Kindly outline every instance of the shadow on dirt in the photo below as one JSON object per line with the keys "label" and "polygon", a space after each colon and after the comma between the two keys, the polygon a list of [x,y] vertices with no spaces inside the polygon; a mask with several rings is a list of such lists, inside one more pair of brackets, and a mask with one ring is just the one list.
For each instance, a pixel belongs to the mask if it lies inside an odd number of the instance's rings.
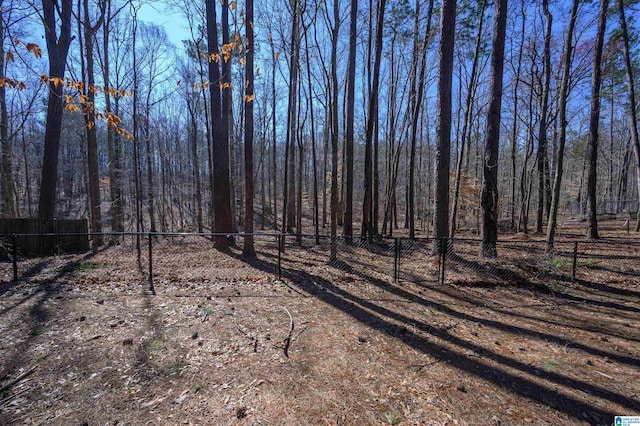
{"label": "shadow on dirt", "polygon": [[[442,361],[469,374],[555,409],[580,421],[588,420],[592,424],[608,423],[615,413],[595,406],[556,389],[554,385],[576,389],[633,411],[640,410],[640,403],[624,395],[584,381],[571,378],[555,372],[544,370],[498,353],[488,348],[482,348],[480,357],[465,355],[479,350],[477,345],[453,334],[447,329],[439,328],[355,295],[322,277],[304,271],[283,269],[282,276],[294,283],[303,291],[346,313],[358,321],[401,341],[411,347]],[[407,291],[399,287],[369,276],[367,282],[394,295],[439,311],[452,317],[511,333],[515,336],[522,335],[571,347],[630,366],[637,366],[637,359],[592,347],[541,331],[505,324],[485,318],[477,317]],[[255,268],[272,272],[276,266],[266,261],[251,261]],[[362,270],[356,270],[342,262],[337,264],[341,270],[366,277]],[[431,340],[429,336],[438,338],[453,346],[454,351]],[[482,357],[505,367],[497,368],[484,362]],[[528,377],[512,374],[507,370],[514,370]],[[412,328],[420,330],[420,334],[412,332]],[[524,284],[528,281],[523,277],[519,277]],[[574,298],[586,302],[591,300]],[[550,385],[540,383],[546,380]],[[568,295],[564,295],[569,300],[573,299]]]}

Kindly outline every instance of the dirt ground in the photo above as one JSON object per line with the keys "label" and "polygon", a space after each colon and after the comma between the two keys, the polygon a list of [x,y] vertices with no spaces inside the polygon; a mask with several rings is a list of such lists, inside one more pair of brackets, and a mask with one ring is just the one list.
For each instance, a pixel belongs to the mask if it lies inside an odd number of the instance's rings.
{"label": "dirt ground", "polygon": [[[217,253],[204,238],[167,238],[153,242],[155,296],[149,290],[147,252],[143,250],[138,264],[131,240],[92,254],[21,260],[19,283],[11,284],[11,263],[0,263],[0,424],[87,425],[143,424],[278,425],[612,425],[614,415],[640,415],[640,244],[640,237],[621,232],[616,224],[604,238],[612,244],[581,245],[577,279],[572,282],[570,257],[550,262],[537,253],[535,237],[515,245],[531,247],[531,256],[508,250],[507,239],[498,259],[489,265],[476,260],[450,260],[445,285],[437,282],[438,261],[417,250],[403,255],[399,280],[395,282],[388,254],[341,247],[342,264],[328,265],[325,247],[306,241],[301,249],[291,244],[281,260],[283,269],[278,279],[276,242],[258,241],[258,261],[243,262],[240,247],[227,254]],[[491,273],[504,270],[510,273],[491,279]],[[573,245],[566,243],[565,258]]]}

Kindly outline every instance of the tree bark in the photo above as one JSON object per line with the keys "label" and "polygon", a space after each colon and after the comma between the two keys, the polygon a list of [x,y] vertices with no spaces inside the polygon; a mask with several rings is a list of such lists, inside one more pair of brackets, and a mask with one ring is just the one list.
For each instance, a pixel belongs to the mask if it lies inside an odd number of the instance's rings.
{"label": "tree bark", "polygon": [[542,5],[545,18],[545,30],[543,54],[543,83],[540,111],[540,117],[538,137],[537,163],[538,177],[538,198],[536,228],[536,233],[543,233],[543,227],[546,195],[545,188],[545,177],[547,173],[547,149],[548,145],[547,138],[547,127],[549,120],[548,108],[549,100],[551,70],[550,55],[552,16],[549,11],[548,0],[543,0]]}
{"label": "tree bark", "polygon": [[230,243],[224,234],[231,232],[232,228],[231,198],[229,168],[229,145],[227,127],[223,122],[225,115],[222,110],[220,86],[221,79],[220,74],[219,61],[222,60],[218,46],[218,37],[216,17],[216,2],[212,0],[206,0],[206,7],[207,35],[209,54],[209,86],[211,101],[212,138],[213,145],[214,199],[215,248],[221,251],[227,251]]}
{"label": "tree bark", "polygon": [[352,238],[353,234],[353,199],[354,177],[354,123],[355,101],[355,79],[356,57],[356,41],[358,4],[357,0],[351,0],[350,16],[349,49],[347,79],[346,120],[346,137],[345,141],[346,161],[346,184],[345,217],[343,230],[344,236],[348,239]]}
{"label": "tree bark", "polygon": [[597,158],[599,138],[598,132],[599,128],[601,84],[602,78],[602,71],[601,67],[604,39],[606,28],[606,17],[609,0],[600,0],[600,7],[594,54],[592,73],[591,102],[588,143],[587,144],[588,162],[587,193],[588,213],[586,234],[587,238],[595,239],[599,239],[597,217]]}
{"label": "tree bark", "polygon": [[[122,157],[119,137],[117,136],[113,126],[107,126],[107,141],[109,164],[109,180],[111,212],[111,228],[112,232],[124,232],[122,189]],[[110,93],[111,84],[110,79],[110,36],[111,22],[115,15],[112,15],[111,2],[107,2],[106,7],[106,14],[103,26],[103,55],[104,59],[103,68],[103,77],[105,89],[105,105],[107,111],[113,112]],[[119,114],[116,110],[115,115]]]}
{"label": "tree bark", "polygon": [[441,12],[440,31],[439,61],[437,99],[436,140],[435,202],[434,231],[434,239],[432,249],[433,254],[440,253],[440,239],[448,237],[449,227],[449,191],[450,143],[452,107],[452,90],[453,58],[455,38],[456,0],[443,0]]}
{"label": "tree bark", "polygon": [[246,5],[246,60],[245,64],[246,74],[246,85],[244,101],[245,108],[244,137],[245,187],[245,210],[243,256],[246,258],[255,258],[254,237],[253,238],[254,224],[254,170],[253,157],[254,115],[253,106],[255,101],[254,86],[254,59],[253,0],[247,0]]}
{"label": "tree bark", "polygon": [[[631,126],[631,137],[634,149],[636,161],[636,175],[639,197],[640,195],[640,140],[638,131],[637,116],[637,108],[634,85],[635,84],[631,60],[628,31],[623,2],[622,0],[618,0],[618,7],[619,19],[622,32],[622,36],[624,55],[627,83],[627,87],[629,102],[629,113],[630,117],[629,121]],[[635,232],[640,232],[640,210],[636,219]]]}
{"label": "tree bark", "polygon": [[470,129],[470,125],[473,118],[473,105],[477,86],[478,74],[477,70],[479,59],[481,52],[481,43],[484,20],[486,1],[483,1],[481,5],[480,19],[478,25],[473,62],[472,64],[471,77],[465,104],[465,111],[462,130],[460,137],[460,150],[456,167],[456,173],[449,235],[452,239],[455,234],[457,222],[457,214],[460,188],[462,177],[463,164],[467,142],[467,135]]}
{"label": "tree bark", "polygon": [[[16,205],[14,197],[14,183],[12,169],[12,149],[9,134],[9,120],[7,108],[6,91],[5,85],[0,85],[0,143],[2,154],[0,162],[0,168],[1,180],[0,184],[1,192],[0,196],[1,200],[0,217],[14,217],[16,214]],[[5,57],[4,40],[6,35],[4,18],[2,9],[0,7],[0,36],[2,37],[0,48],[0,79],[5,79]]]}
{"label": "tree bark", "polygon": [[495,4],[494,21],[494,31],[492,44],[489,110],[488,112],[483,171],[483,185],[481,195],[481,242],[480,255],[484,257],[495,258],[497,254],[496,244],[498,233],[497,227],[498,211],[498,161],[500,129],[504,55],[507,13],[507,0],[497,0]]}
{"label": "tree bark", "polygon": [[[56,83],[52,78],[64,79],[65,67],[71,39],[71,24],[72,0],[43,0],[43,22],[49,60],[49,92],[47,106],[47,114],[45,124],[44,145],[38,214],[41,219],[54,219],[56,212],[57,180],[57,172],[63,111],[63,82]],[[56,34],[55,29],[59,18],[60,33]],[[57,18],[56,11],[60,14]],[[56,7],[60,4],[61,8]]]}
{"label": "tree bark", "polygon": [[386,0],[378,0],[375,44],[374,65],[372,79],[372,87],[368,107],[365,140],[365,163],[363,215],[361,232],[362,238],[368,237],[369,242],[372,243],[374,226],[373,225],[373,196],[374,176],[373,163],[374,159],[373,146],[374,131],[375,127],[374,123],[377,116],[380,66],[382,50],[384,19]]}
{"label": "tree bark", "polygon": [[554,242],[557,225],[557,218],[561,187],[563,175],[564,152],[566,139],[566,129],[567,123],[566,110],[569,85],[570,69],[572,61],[573,49],[573,33],[577,16],[577,12],[579,0],[573,0],[569,24],[567,31],[564,50],[564,60],[559,99],[559,118],[560,122],[557,159],[556,168],[551,207],[547,231],[547,237],[546,252],[548,256],[552,256],[554,249]]}
{"label": "tree bark", "polygon": [[340,22],[339,13],[339,0],[333,0],[334,23],[331,29],[332,37],[331,62],[331,99],[330,103],[331,119],[331,150],[332,154],[331,193],[331,205],[330,232],[331,236],[330,261],[337,261],[337,245],[338,207],[338,127],[338,95],[337,58],[337,47]]}

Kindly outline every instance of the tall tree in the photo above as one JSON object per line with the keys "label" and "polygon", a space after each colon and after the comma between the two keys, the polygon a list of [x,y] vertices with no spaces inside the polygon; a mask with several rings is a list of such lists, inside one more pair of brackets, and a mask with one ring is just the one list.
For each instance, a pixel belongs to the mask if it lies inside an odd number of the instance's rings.
{"label": "tall tree", "polygon": [[588,216],[586,233],[588,238],[595,239],[599,238],[597,218],[597,199],[596,195],[597,187],[597,161],[599,134],[600,102],[602,75],[602,56],[606,25],[608,0],[600,0],[600,7],[598,19],[598,26],[595,43],[593,64],[592,71],[591,96],[591,102],[589,124],[589,132],[587,144],[588,165],[587,192]]}
{"label": "tall tree", "polygon": [[566,139],[566,131],[567,121],[566,112],[569,81],[573,52],[573,35],[577,14],[579,0],[573,0],[572,5],[570,19],[565,41],[564,54],[564,59],[560,92],[558,101],[559,113],[559,126],[558,147],[555,176],[551,207],[547,230],[547,242],[546,251],[548,255],[552,255],[554,247],[554,241],[557,224],[557,218],[561,186],[563,175],[564,152]]}
{"label": "tall tree", "polygon": [[549,121],[548,113],[550,89],[551,71],[551,63],[550,59],[551,41],[552,16],[549,10],[549,0],[543,0],[542,5],[545,18],[545,29],[543,53],[543,79],[542,96],[540,102],[540,114],[538,138],[537,162],[538,178],[538,198],[536,228],[536,232],[542,233],[546,198],[545,195],[545,177],[547,173],[546,167],[548,166],[547,155],[547,128]]}
{"label": "tall tree", "polygon": [[474,54],[469,85],[465,105],[465,112],[463,120],[462,131],[460,135],[460,146],[457,163],[450,226],[450,237],[454,237],[456,229],[457,219],[458,205],[463,174],[466,145],[474,113],[473,105],[478,84],[478,65],[482,49],[481,45],[486,4],[486,0],[483,0],[480,6],[480,13],[476,37]]}
{"label": "tall tree", "polygon": [[[9,133],[9,119],[6,95],[6,88],[4,84],[0,86],[0,147],[2,154],[0,162],[0,171],[1,179],[0,186],[1,192],[0,199],[1,197],[0,217],[12,217],[16,215],[16,206],[14,200],[14,183],[12,170],[13,166],[10,140]],[[0,79],[4,80],[5,76],[5,60],[6,54],[4,46],[6,37],[8,40],[8,31],[5,27],[5,19],[2,8],[0,8]]]}
{"label": "tall tree", "polygon": [[87,150],[87,155],[89,174],[89,188],[90,220],[94,250],[103,244],[102,229],[102,224],[100,182],[98,156],[97,129],[95,125],[95,114],[94,110],[95,100],[94,42],[96,34],[104,21],[107,0],[98,1],[99,14],[95,24],[91,23],[89,0],[83,0],[83,17],[81,22],[84,38],[84,44],[86,64],[86,82],[83,86],[88,106],[86,114],[84,114],[86,126]]}
{"label": "tall tree", "polygon": [[372,78],[372,86],[369,99],[365,137],[365,160],[364,165],[365,169],[363,213],[361,234],[363,238],[367,236],[370,242],[372,242],[374,229],[378,227],[374,225],[373,203],[374,181],[374,167],[373,163],[378,157],[374,156],[373,147],[374,131],[377,127],[375,123],[377,117],[378,105],[378,98],[380,74],[380,67],[382,52],[384,19],[386,0],[378,0],[375,42],[374,64]]}
{"label": "tall tree", "polygon": [[56,216],[57,174],[63,111],[63,83],[67,57],[71,40],[71,24],[72,0],[42,0],[43,10],[43,21],[49,62],[48,81],[49,90],[45,126],[44,145],[38,214],[40,218],[52,219]]}
{"label": "tall tree", "polygon": [[[518,145],[517,141],[518,137],[518,125],[519,119],[518,115],[519,101],[519,93],[522,65],[526,27],[526,14],[525,1],[521,0],[520,7],[521,20],[520,37],[518,48],[518,53],[516,69],[514,78],[513,93],[513,119],[511,137],[511,186],[510,190],[511,200],[510,207],[511,229],[516,230],[516,197],[517,175],[517,157]],[[521,194],[523,198],[525,194]]]}
{"label": "tall tree", "polygon": [[419,1],[416,2],[416,34],[415,51],[416,59],[420,57],[419,75],[414,71],[413,76],[417,78],[417,93],[413,93],[409,98],[415,98],[411,113],[410,152],[408,194],[408,216],[409,238],[414,238],[415,234],[415,193],[416,149],[419,129],[418,128],[418,121],[421,109],[425,83],[426,66],[427,62],[428,46],[431,39],[431,25],[434,1],[430,0],[427,15],[427,23],[422,45],[418,48],[418,38]]}
{"label": "tall tree", "polygon": [[209,55],[209,86],[211,101],[212,136],[213,146],[214,200],[215,247],[223,252],[229,248],[229,242],[224,234],[232,231],[231,198],[229,168],[229,150],[228,135],[225,130],[221,99],[220,84],[221,80],[219,63],[221,59],[218,44],[218,36],[216,16],[216,2],[212,0],[206,0],[206,9],[207,35]]}
{"label": "tall tree", "polygon": [[[120,139],[113,126],[107,126],[107,144],[109,165],[111,228],[111,232],[124,232],[124,221],[122,191],[122,151]],[[117,98],[114,112],[111,100],[111,79],[110,40],[112,35],[111,26],[120,11],[124,6],[114,12],[112,9],[112,2],[107,0],[106,5],[105,17],[103,25],[103,42],[102,69],[103,73],[105,105],[107,111],[119,115]]]}
{"label": "tall tree", "polygon": [[481,243],[480,252],[481,256],[493,258],[497,256],[496,244],[498,233],[497,227],[498,215],[498,160],[500,132],[501,108],[505,40],[506,34],[507,0],[497,0],[495,4],[494,21],[494,31],[492,43],[490,87],[489,96],[489,104],[485,144],[483,174],[483,182],[481,196]]}
{"label": "tall tree", "polygon": [[300,25],[299,21],[301,16],[300,3],[298,0],[293,0],[292,5],[292,26],[289,77],[289,86],[287,116],[287,123],[285,152],[283,202],[282,233],[291,232],[295,223],[295,181],[294,177],[295,165],[295,146],[294,142],[296,137],[297,107],[298,68],[300,44]]}
{"label": "tall tree", "polygon": [[255,50],[254,37],[254,15],[253,0],[247,0],[246,5],[246,56],[246,86],[244,99],[245,107],[244,149],[245,173],[245,208],[243,256],[251,258],[255,256],[254,242],[253,237],[254,223],[254,176],[253,153],[254,125],[254,113],[253,109],[255,95],[254,90],[254,54]]}
{"label": "tall tree", "polygon": [[[640,140],[638,131],[637,114],[637,107],[635,94],[633,68],[631,62],[631,58],[629,42],[629,38],[623,0],[618,0],[618,10],[620,26],[621,27],[625,66],[627,82],[627,87],[629,107],[629,121],[631,128],[631,137],[634,149],[636,161],[636,176],[639,193],[640,195]],[[638,212],[635,230],[636,232],[640,231],[640,212]]]}
{"label": "tall tree", "polygon": [[452,107],[452,84],[455,36],[456,0],[443,0],[441,12],[440,29],[440,44],[438,52],[439,61],[438,76],[437,102],[436,137],[435,205],[433,252],[437,254],[440,250],[439,239],[448,237],[449,227],[449,182],[451,125]]}
{"label": "tall tree", "polygon": [[331,128],[331,151],[332,155],[331,180],[331,208],[330,231],[331,238],[330,257],[330,261],[335,261],[337,256],[337,234],[339,201],[338,188],[338,141],[339,137],[338,132],[339,125],[338,108],[338,95],[339,91],[337,69],[337,56],[339,29],[340,25],[339,6],[340,2],[337,0],[333,0],[333,25],[331,28],[331,94],[330,106]]}
{"label": "tall tree", "polygon": [[346,137],[345,141],[346,161],[346,185],[345,208],[345,216],[343,228],[343,233],[346,238],[351,238],[353,235],[353,192],[354,184],[353,180],[354,176],[354,122],[355,100],[355,81],[357,20],[358,4],[357,0],[351,0],[350,16],[349,49],[347,79],[346,120]]}

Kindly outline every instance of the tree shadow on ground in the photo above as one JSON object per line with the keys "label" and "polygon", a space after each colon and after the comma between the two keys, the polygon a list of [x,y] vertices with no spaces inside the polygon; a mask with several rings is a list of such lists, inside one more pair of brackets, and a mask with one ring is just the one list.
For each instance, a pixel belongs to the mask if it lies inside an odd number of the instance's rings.
{"label": "tree shadow on ground", "polygon": [[[62,300],[62,305],[55,306],[57,311],[63,308],[65,299],[62,295],[62,285],[56,282],[65,277],[73,275],[81,266],[85,262],[93,257],[95,253],[91,252],[67,264],[52,276],[35,283],[26,283],[24,297],[0,311],[0,321],[10,311],[28,302],[34,302],[28,311],[28,317],[24,318],[24,322],[29,324],[29,331],[26,339],[14,348],[13,353],[8,359],[6,371],[0,373],[0,377],[4,377],[12,371],[30,361],[23,357],[28,353],[28,348],[34,344],[34,340],[42,333],[52,315],[51,308],[46,304],[53,299]],[[22,275],[23,278],[36,276],[40,272],[51,262],[46,260],[39,262]]]}
{"label": "tree shadow on ground", "polygon": [[[545,292],[553,295],[557,298],[567,301],[592,305],[613,309],[620,312],[640,313],[640,308],[615,302],[600,300],[590,299],[567,293],[560,288],[553,289],[550,285],[535,283],[525,276],[517,272],[494,263],[488,264],[473,260],[468,260],[457,254],[450,254],[447,256],[448,262],[455,262],[456,265],[466,268],[468,271],[483,275],[487,280],[491,281],[500,280],[500,281],[539,292]],[[556,281],[561,282],[569,279],[561,274],[550,274],[545,274],[549,281]]]}
{"label": "tree shadow on ground", "polygon": [[[629,397],[580,380],[570,378],[551,371],[545,371],[483,347],[482,356],[506,368],[504,369],[495,368],[478,359],[464,354],[469,351],[474,352],[478,347],[471,342],[453,335],[446,329],[438,328],[362,298],[330,282],[326,278],[303,271],[283,270],[281,274],[305,292],[346,313],[356,320],[403,342],[414,349],[446,362],[450,365],[502,388],[506,387],[515,393],[553,408],[583,422],[585,413],[589,413],[592,422],[599,425],[610,420],[615,413],[599,408],[538,382],[540,378],[557,385],[579,390],[631,410],[640,410],[640,404]],[[541,340],[546,340],[564,345],[569,343],[575,348],[633,366],[637,365],[637,359],[612,353],[567,340],[555,335],[473,316],[421,297],[383,281],[369,277],[368,282],[406,300],[437,309],[455,318],[470,321],[517,335],[522,334]],[[429,336],[436,337],[454,346],[457,350],[451,350],[430,340]],[[342,262],[339,267],[347,272],[354,272],[361,276],[363,271],[354,271]],[[531,379],[510,373],[506,367],[533,377]],[[413,326],[427,335],[421,336],[410,331]]]}

